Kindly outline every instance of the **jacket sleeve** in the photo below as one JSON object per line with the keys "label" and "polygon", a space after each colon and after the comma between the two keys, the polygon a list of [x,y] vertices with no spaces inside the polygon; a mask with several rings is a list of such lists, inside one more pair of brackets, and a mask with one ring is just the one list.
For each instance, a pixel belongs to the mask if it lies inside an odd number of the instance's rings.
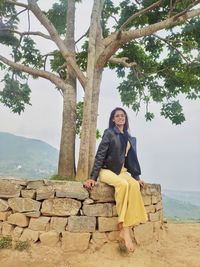
{"label": "jacket sleeve", "polygon": [[100,143],[96,154],[94,163],[90,176],[91,179],[96,180],[98,180],[97,179],[99,175],[100,169],[102,168],[104,161],[106,157],[110,142],[111,138],[111,134],[109,129],[106,129],[104,132],[102,139]]}
{"label": "jacket sleeve", "polygon": [[135,173],[131,175],[135,178],[133,179],[140,180],[140,176],[141,172],[140,166],[137,155],[137,150],[136,141],[136,137],[131,137],[131,143],[135,152],[135,156],[134,161],[136,164],[134,169],[137,170],[137,174]]}

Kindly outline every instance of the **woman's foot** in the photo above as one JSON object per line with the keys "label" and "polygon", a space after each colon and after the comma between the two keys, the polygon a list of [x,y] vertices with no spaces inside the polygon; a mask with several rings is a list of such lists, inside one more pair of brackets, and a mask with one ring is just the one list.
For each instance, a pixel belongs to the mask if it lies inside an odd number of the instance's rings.
{"label": "woman's foot", "polygon": [[125,244],[126,247],[129,252],[134,252],[135,248],[134,244],[133,244],[130,232],[130,227],[123,227],[121,230],[119,236],[120,234],[120,238],[122,238],[124,240]]}

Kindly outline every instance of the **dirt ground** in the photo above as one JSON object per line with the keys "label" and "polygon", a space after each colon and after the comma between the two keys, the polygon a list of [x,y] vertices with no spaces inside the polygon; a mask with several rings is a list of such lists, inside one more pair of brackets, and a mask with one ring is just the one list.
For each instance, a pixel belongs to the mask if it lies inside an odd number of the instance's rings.
{"label": "dirt ground", "polygon": [[133,254],[124,255],[119,252],[118,245],[117,243],[108,243],[96,251],[92,247],[84,253],[64,253],[60,247],[52,248],[46,247],[39,245],[33,245],[30,250],[21,252],[14,250],[0,250],[0,266],[3,267],[169,267],[200,267],[200,223],[175,223],[167,223],[165,228],[162,232],[162,235],[159,241],[155,241],[145,245],[138,246]]}

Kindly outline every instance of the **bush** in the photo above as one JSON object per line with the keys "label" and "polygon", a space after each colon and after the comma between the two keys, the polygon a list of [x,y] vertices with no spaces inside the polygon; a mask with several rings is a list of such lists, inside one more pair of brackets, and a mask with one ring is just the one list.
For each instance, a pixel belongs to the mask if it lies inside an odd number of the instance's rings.
{"label": "bush", "polygon": [[30,247],[30,245],[28,241],[18,241],[15,243],[15,247],[14,248],[19,251],[28,250]]}
{"label": "bush", "polygon": [[4,236],[1,240],[0,238],[0,249],[7,249],[12,248],[12,238],[9,236],[5,237]]}

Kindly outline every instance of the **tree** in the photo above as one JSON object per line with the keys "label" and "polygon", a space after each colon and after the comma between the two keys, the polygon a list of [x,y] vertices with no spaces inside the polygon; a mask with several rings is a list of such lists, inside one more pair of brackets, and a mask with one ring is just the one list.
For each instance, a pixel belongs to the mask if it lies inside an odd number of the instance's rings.
{"label": "tree", "polygon": [[[191,99],[199,99],[199,80],[200,76],[199,53],[200,44],[199,39],[200,21],[199,17],[200,9],[198,5],[199,1],[189,0],[185,1],[167,0],[156,1],[151,0],[129,1],[94,0],[89,30],[81,37],[86,39],[80,52],[75,52],[74,29],[75,0],[61,0],[47,12],[42,12],[36,0],[27,0],[27,4],[9,0],[2,0],[0,7],[0,37],[1,43],[12,47],[12,60],[0,55],[1,67],[9,70],[4,79],[5,87],[1,95],[1,101],[15,112],[19,113],[24,110],[24,105],[30,101],[29,96],[30,90],[26,82],[22,83],[28,78],[27,73],[35,77],[42,77],[51,81],[62,92],[64,101],[63,122],[59,171],[65,174],[68,168],[70,177],[74,175],[74,142],[68,143],[66,136],[70,136],[70,141],[75,139],[75,117],[76,87],[75,80],[78,79],[84,90],[83,121],[82,119],[80,151],[76,176],[80,181],[87,178],[94,159],[98,105],[101,80],[104,67],[109,67],[116,70],[119,77],[124,79],[118,88],[123,103],[138,112],[142,104],[146,106],[146,119],[151,120],[154,115],[149,110],[149,103],[153,100],[162,104],[161,114],[177,125],[185,120],[178,97],[181,93]],[[48,35],[41,32],[20,32],[17,28],[21,12],[31,12],[37,18],[47,31]],[[57,45],[57,50],[43,57],[31,37],[35,35],[52,41]],[[42,69],[48,57],[51,57],[50,64],[50,72]]]}

